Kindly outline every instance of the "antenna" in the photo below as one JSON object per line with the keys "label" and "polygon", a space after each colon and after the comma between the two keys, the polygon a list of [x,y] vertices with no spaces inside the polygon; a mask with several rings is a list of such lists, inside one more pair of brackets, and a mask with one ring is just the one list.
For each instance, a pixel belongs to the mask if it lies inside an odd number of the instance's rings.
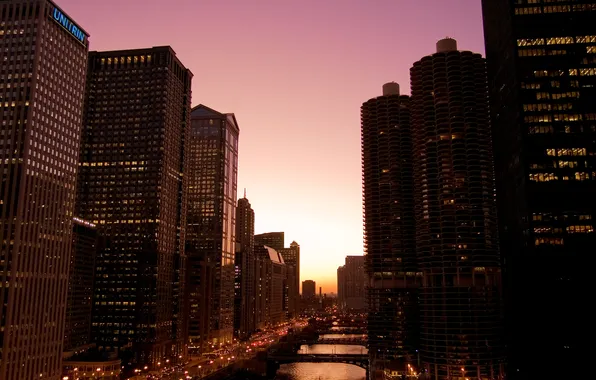
{"label": "antenna", "polygon": [[246,188],[244,188],[244,197],[246,200]]}

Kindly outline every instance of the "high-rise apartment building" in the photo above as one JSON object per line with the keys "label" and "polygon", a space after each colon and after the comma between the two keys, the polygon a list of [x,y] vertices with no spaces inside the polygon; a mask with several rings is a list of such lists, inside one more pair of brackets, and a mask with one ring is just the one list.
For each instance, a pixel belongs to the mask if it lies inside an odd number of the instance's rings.
{"label": "high-rise apartment building", "polygon": [[276,250],[284,249],[285,241],[285,236],[284,232],[270,232],[259,234],[254,237],[255,241],[255,245],[260,246],[268,246]]}
{"label": "high-rise apartment building", "polygon": [[296,241],[292,241],[289,248],[283,248],[277,250],[282,256],[286,265],[287,276],[286,297],[286,307],[287,317],[295,317],[299,309],[300,299],[300,246]]}
{"label": "high-rise apartment building", "polygon": [[234,305],[234,334],[242,339],[246,338],[256,330],[255,319],[255,268],[254,241],[254,230],[255,214],[245,193],[243,198],[239,199],[236,209],[236,243],[235,264]]}
{"label": "high-rise apartment building", "polygon": [[338,268],[338,303],[340,307],[344,309],[363,310],[366,308],[366,290],[368,279],[365,270],[365,256],[347,256],[345,260],[345,265]]}
{"label": "high-rise apartment building", "polygon": [[416,62],[411,69],[411,121],[413,136],[415,198],[416,210],[416,247],[423,280],[420,291],[421,329],[421,358],[426,371],[434,379],[504,379],[500,258],[497,238],[496,207],[493,178],[492,153],[485,61],[480,55],[467,51],[458,51],[455,40],[448,38],[437,42],[437,52]]}
{"label": "high-rise apartment building", "polygon": [[87,221],[74,217],[73,224],[72,250],[70,259],[67,304],[63,352],[69,352],[87,348],[91,345],[91,321],[93,301],[95,263],[99,240],[96,225]]}
{"label": "high-rise apartment building", "polygon": [[311,299],[315,297],[316,293],[316,282],[312,280],[306,280],[302,282],[302,298],[305,299]]}
{"label": "high-rise apartment building", "polygon": [[77,215],[97,225],[98,233],[108,241],[99,251],[96,262],[96,275],[92,329],[94,340],[100,348],[124,348],[132,350],[137,363],[156,364],[168,357],[183,356],[186,342],[185,311],[183,299],[185,260],[184,245],[186,198],[184,142],[189,130],[192,73],[178,60],[170,46],[153,48],[90,53],[77,199]]}
{"label": "high-rise apartment building", "polygon": [[2,178],[0,189],[0,239],[3,243],[0,252],[0,378],[4,380],[39,379],[61,379],[61,361],[67,300],[68,273],[72,242],[73,214],[85,85],[88,45],[88,34],[51,0],[0,0],[0,7],[0,156],[0,171]]}
{"label": "high-rise apartment building", "polygon": [[509,355],[509,377],[516,379],[553,378],[573,378],[585,376],[585,367],[576,364],[584,345],[582,338],[591,324],[585,297],[586,287],[583,282],[588,278],[589,258],[596,243],[594,228],[596,213],[596,91],[596,23],[594,17],[595,1],[546,1],[482,0],[494,149],[500,244],[504,265],[505,310]]}
{"label": "high-rise apartment building", "polygon": [[396,82],[383,85],[383,95],[369,100],[361,106],[362,159],[365,262],[368,279],[367,295],[368,311],[368,334],[371,365],[374,371],[381,370],[391,363],[414,363],[418,346],[418,332],[417,289],[420,281],[415,248],[415,234],[412,157],[412,140],[410,122],[410,97],[399,94],[399,86]]}
{"label": "high-rise apartment building", "polygon": [[191,114],[192,126],[187,142],[186,153],[189,159],[189,167],[187,178],[189,182],[188,201],[187,234],[186,244],[189,259],[190,331],[191,346],[201,346],[207,343],[216,344],[233,341],[235,258],[236,236],[236,213],[239,127],[234,114],[218,112],[203,105],[193,107]]}

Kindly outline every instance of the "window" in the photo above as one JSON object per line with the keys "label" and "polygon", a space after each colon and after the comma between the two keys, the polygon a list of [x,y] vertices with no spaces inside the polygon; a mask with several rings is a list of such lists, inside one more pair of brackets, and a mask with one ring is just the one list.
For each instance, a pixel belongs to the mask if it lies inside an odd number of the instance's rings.
{"label": "window", "polygon": [[530,173],[529,176],[530,181],[537,182],[546,182],[558,180],[558,176],[557,176],[553,173]]}
{"label": "window", "polygon": [[574,38],[572,37],[554,37],[546,39],[546,44],[549,45],[569,44],[573,44],[574,42]]}
{"label": "window", "polygon": [[573,234],[574,233],[593,233],[593,226],[587,225],[571,225],[573,226],[568,226],[566,229],[567,233]]}

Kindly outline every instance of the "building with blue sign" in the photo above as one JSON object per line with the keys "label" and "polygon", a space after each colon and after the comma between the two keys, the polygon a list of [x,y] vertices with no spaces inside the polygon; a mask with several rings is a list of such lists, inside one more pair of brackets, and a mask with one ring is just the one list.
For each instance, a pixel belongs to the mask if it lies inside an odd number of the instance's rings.
{"label": "building with blue sign", "polygon": [[0,247],[0,319],[0,380],[39,379],[62,379],[61,361],[67,299],[69,264],[72,246],[73,214],[88,51],[87,44],[88,34],[54,3],[47,0],[0,0],[0,112],[3,116],[0,128],[0,225],[0,240],[6,243]]}

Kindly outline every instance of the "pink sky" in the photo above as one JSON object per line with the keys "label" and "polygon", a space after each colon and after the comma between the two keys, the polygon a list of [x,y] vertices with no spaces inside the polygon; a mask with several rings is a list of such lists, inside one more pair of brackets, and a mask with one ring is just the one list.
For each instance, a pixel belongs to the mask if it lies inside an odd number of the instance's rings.
{"label": "pink sky", "polygon": [[256,233],[285,230],[286,246],[294,239],[301,245],[301,280],[312,279],[327,292],[336,292],[336,270],[347,254],[363,254],[362,225],[359,109],[363,102],[380,94],[382,83],[395,81],[401,84],[402,93],[409,93],[409,69],[414,61],[434,52],[436,40],[449,36],[457,39],[460,49],[484,53],[480,0],[137,0],[103,0],[99,1],[55,0],[63,9],[90,34],[90,50],[116,50],[171,45],[184,65],[193,71],[193,105],[204,104],[218,111],[235,113],[240,127],[239,197],[245,187],[256,216]]}

